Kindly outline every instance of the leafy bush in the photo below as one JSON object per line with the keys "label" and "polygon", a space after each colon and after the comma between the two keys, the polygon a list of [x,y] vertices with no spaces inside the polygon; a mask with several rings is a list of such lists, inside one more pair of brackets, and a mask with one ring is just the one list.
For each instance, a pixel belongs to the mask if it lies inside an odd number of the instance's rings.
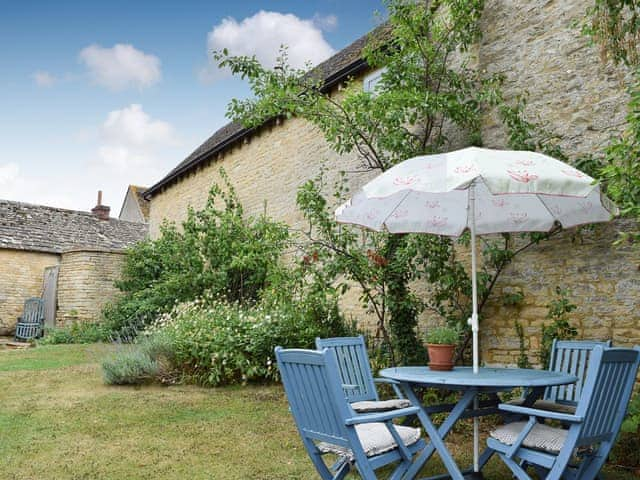
{"label": "leafy bush", "polygon": [[105,383],[112,385],[131,385],[149,383],[155,380],[159,372],[159,368],[158,363],[149,356],[147,352],[143,351],[139,346],[132,345],[130,346],[122,347],[108,358],[102,362],[103,375]]}
{"label": "leafy bush", "polygon": [[427,343],[433,344],[448,345],[452,345],[457,344],[459,339],[460,335],[459,331],[451,327],[445,326],[438,327],[432,328],[427,332],[426,339]]}
{"label": "leafy bush", "polygon": [[576,309],[576,305],[571,303],[568,297],[569,293],[568,291],[557,286],[556,289],[556,298],[548,304],[548,310],[547,319],[553,320],[550,325],[542,324],[542,331],[541,346],[539,354],[539,359],[545,370],[549,365],[552,345],[554,339],[574,339],[577,335],[577,330],[568,322],[567,315]]}
{"label": "leafy bush", "polygon": [[611,452],[611,458],[614,463],[625,467],[632,468],[637,471],[640,467],[640,394],[637,393],[630,402],[628,409],[627,415],[622,425],[620,434]]}
{"label": "leafy bush", "polygon": [[272,304],[267,307],[260,305],[249,308],[233,303],[208,298],[180,304],[171,312],[160,317],[145,334],[152,338],[159,334],[170,338],[174,349],[176,364],[189,380],[199,384],[212,386],[226,384],[274,380],[278,378],[277,369],[273,362],[273,350],[275,346],[306,348],[313,348],[315,337],[346,334],[350,333],[344,326],[341,318],[325,322],[319,322],[292,303]]}
{"label": "leafy bush", "polygon": [[109,335],[109,331],[103,324],[90,322],[75,322],[70,325],[62,327],[46,328],[44,337],[38,341],[41,344],[82,344],[102,342],[108,340]]}
{"label": "leafy bush", "polygon": [[216,184],[211,189],[206,206],[200,211],[190,210],[180,232],[174,224],[163,224],[159,238],[138,243],[128,251],[121,280],[115,284],[125,294],[114,303],[106,307],[103,314],[110,329],[115,332],[131,327],[132,319],[148,324],[160,314],[170,311],[177,303],[192,300],[208,291],[231,302],[251,303],[258,300],[273,271],[280,267],[280,260],[288,239],[288,228],[283,224],[275,222],[264,216],[245,218],[235,192],[222,171],[226,192]]}

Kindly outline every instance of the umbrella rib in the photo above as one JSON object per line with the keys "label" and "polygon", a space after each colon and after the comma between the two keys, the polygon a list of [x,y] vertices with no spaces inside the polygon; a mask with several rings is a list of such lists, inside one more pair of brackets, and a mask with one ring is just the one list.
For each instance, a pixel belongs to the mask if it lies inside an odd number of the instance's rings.
{"label": "umbrella rib", "polygon": [[[554,220],[556,222],[564,229],[564,225],[562,223],[553,213],[549,208],[546,203],[544,199],[544,195],[543,195],[536,193],[535,195],[540,201],[544,207],[548,212]],[[578,197],[581,198],[585,198],[589,195],[587,195],[583,197]],[[550,231],[553,229],[553,226],[552,228],[547,231]]]}
{"label": "umbrella rib", "polygon": [[406,194],[400,199],[387,216],[383,219],[382,224],[382,225],[387,231],[388,233],[388,229],[386,225],[387,220],[390,218],[397,209],[408,196],[412,191],[413,190],[407,189]]}

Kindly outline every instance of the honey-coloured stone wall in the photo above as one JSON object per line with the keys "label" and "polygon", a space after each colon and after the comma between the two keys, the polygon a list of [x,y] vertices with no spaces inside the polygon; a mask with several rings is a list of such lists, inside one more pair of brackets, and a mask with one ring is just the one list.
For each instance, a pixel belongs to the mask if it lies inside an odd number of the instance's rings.
{"label": "honey-coloured stone wall", "polygon": [[23,310],[24,300],[30,297],[40,297],[42,293],[44,269],[49,266],[58,265],[60,257],[56,254],[6,249],[0,249],[0,307],[0,335],[10,335],[14,333],[17,317],[21,315]]}
{"label": "honey-coloured stone wall", "polygon": [[94,322],[99,320],[103,306],[116,297],[119,293],[114,283],[120,276],[125,255],[121,251],[79,250],[62,253],[58,283],[58,311],[56,321],[59,326],[68,324],[75,321],[86,322]]}

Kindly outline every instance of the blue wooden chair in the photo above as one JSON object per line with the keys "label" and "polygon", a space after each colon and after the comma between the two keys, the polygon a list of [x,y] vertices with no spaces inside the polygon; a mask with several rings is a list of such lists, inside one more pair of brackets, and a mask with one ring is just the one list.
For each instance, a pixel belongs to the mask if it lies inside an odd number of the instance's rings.
{"label": "blue wooden chair", "polygon": [[[283,349],[277,346],[275,353],[283,384],[296,425],[305,447],[322,480],[343,480],[354,465],[364,480],[377,479],[375,470],[390,463],[399,462],[389,478],[396,480],[401,479],[417,454],[425,448],[420,429],[393,424],[394,419],[411,415],[424,416],[419,407],[411,407],[385,412],[359,414],[354,411],[344,394],[335,351],[328,349],[318,350]],[[327,466],[323,458],[324,454],[335,454],[339,459],[331,466]]]}
{"label": "blue wooden chair", "polygon": [[[500,410],[530,417],[527,422],[516,422],[504,425],[493,431],[487,443],[490,449],[496,452],[519,480],[531,480],[522,465],[533,465],[542,477],[551,480],[567,479],[594,480],[603,465],[620,429],[633,388],[640,363],[640,346],[633,349],[611,348],[596,346],[592,351],[587,373],[575,414],[568,414],[506,404],[499,405]],[[546,418],[569,424],[568,430],[540,423]]]}
{"label": "blue wooden chair", "polygon": [[24,304],[23,315],[19,317],[16,325],[15,340],[18,341],[28,341],[42,336],[45,317],[44,310],[44,301],[40,298],[33,297],[25,300]]}
{"label": "blue wooden chair", "polygon": [[[611,346],[611,341],[590,341],[562,340],[554,339],[550,356],[549,371],[566,373],[578,377],[576,384],[550,387],[546,389],[542,398],[534,403],[534,408],[565,413],[574,413],[583,388],[584,381],[586,377],[591,353],[596,346],[601,346],[606,348]],[[521,406],[526,395],[509,403]]]}
{"label": "blue wooden chair", "polygon": [[[356,337],[316,338],[316,346],[319,351],[325,348],[335,351],[340,375],[344,392],[352,407],[359,412],[368,412],[389,410],[411,406],[411,402],[405,398],[399,388],[398,383],[390,379],[374,378],[372,374],[364,338],[362,335]],[[381,401],[376,388],[376,383],[383,383],[390,384],[398,398],[394,399]]]}

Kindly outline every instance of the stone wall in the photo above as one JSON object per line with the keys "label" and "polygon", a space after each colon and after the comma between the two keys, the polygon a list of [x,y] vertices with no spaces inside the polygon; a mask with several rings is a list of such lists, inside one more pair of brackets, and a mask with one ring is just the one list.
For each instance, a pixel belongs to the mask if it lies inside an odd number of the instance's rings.
{"label": "stone wall", "polygon": [[[528,91],[529,97],[527,114],[531,120],[542,122],[548,130],[561,138],[561,145],[569,155],[596,152],[623,127],[627,98],[622,77],[614,69],[602,66],[598,53],[572,24],[581,19],[591,2],[584,0],[488,0],[482,21],[484,37],[475,52],[478,68],[505,75],[505,95],[509,100]],[[528,345],[533,352],[538,346],[536,337],[547,310],[546,306],[556,285],[568,288],[579,307],[575,317],[584,338],[613,338],[617,344],[640,343],[637,332],[640,322],[637,312],[640,293],[637,268],[639,261],[637,250],[627,247],[616,249],[611,246],[616,226],[609,226],[587,235],[581,243],[573,243],[569,234],[529,250],[510,266],[497,286],[498,292],[522,286],[527,296],[524,307],[517,312],[491,304],[483,325],[482,344],[487,363],[514,363],[517,349],[513,320],[521,317],[526,330]],[[255,134],[246,144],[236,147],[154,196],[151,203],[150,234],[155,238],[162,218],[180,222],[186,215],[187,206],[203,207],[210,184],[218,179],[217,168],[224,165],[248,214],[262,213],[265,200],[267,214],[294,227],[300,226],[301,218],[295,207],[295,193],[298,186],[315,175],[324,160],[331,172],[353,169],[358,163],[353,157],[340,157],[332,152],[313,127],[297,118]],[[487,112],[483,124],[483,139],[487,147],[505,148],[506,135],[494,112]],[[346,304],[347,310],[363,323],[370,321],[358,306],[356,292],[352,290]],[[369,179],[361,174],[353,183],[354,189]]]}
{"label": "stone wall", "polygon": [[[585,18],[586,10],[594,2],[585,0],[487,0],[482,20],[483,38],[477,53],[480,68],[490,73],[499,73],[505,76],[504,92],[507,100],[526,93],[528,97],[527,115],[531,120],[539,121],[553,134],[560,138],[562,148],[569,154],[589,153],[600,150],[612,135],[618,134],[624,123],[628,98],[620,68],[602,65],[598,49],[588,45],[588,41],[574,25]],[[504,131],[493,112],[485,118],[482,135],[486,146],[500,148],[505,146]]]}
{"label": "stone wall", "polygon": [[[294,118],[255,134],[246,142],[236,146],[222,155],[219,160],[193,171],[163,192],[152,197],[150,212],[150,237],[157,237],[160,225],[164,219],[179,223],[184,220],[189,205],[198,210],[205,205],[208,193],[213,183],[221,183],[219,168],[223,166],[248,215],[258,215],[266,209],[267,214],[294,227],[300,227],[302,219],[295,206],[296,192],[299,186],[319,173],[321,164],[325,163],[328,169],[335,174],[338,170],[352,168],[357,164],[354,157],[340,156],[331,150],[315,127],[303,120]],[[329,185],[333,178],[330,174]]]}
{"label": "stone wall", "polygon": [[64,325],[74,321],[96,321],[100,319],[100,313],[104,305],[118,294],[118,290],[114,287],[114,281],[120,277],[124,257],[124,253],[116,251],[84,250],[64,252],[61,257],[58,284],[58,311],[56,320],[58,325]]}
{"label": "stone wall", "polygon": [[22,313],[24,300],[30,297],[40,297],[43,289],[43,275],[45,267],[56,265],[60,262],[60,256],[56,254],[33,252],[18,250],[0,249],[0,335],[9,335],[14,332],[17,319]]}
{"label": "stone wall", "polygon": [[578,307],[568,317],[578,331],[578,339],[613,340],[615,346],[640,346],[640,276],[638,271],[640,264],[640,249],[631,244],[614,245],[618,231],[637,229],[637,225],[625,220],[617,220],[609,224],[602,224],[582,232],[582,236],[574,237],[574,231],[567,231],[557,237],[539,244],[520,254],[515,261],[507,267],[495,287],[494,298],[500,298],[501,294],[522,291],[524,295],[524,303],[517,307],[503,305],[495,301],[487,305],[481,327],[482,359],[489,364],[513,364],[519,353],[519,344],[515,329],[515,320],[520,321],[524,329],[525,345],[530,361],[534,364],[538,363],[537,353],[540,346],[541,328],[544,323],[550,324],[551,320],[546,319],[549,302],[557,297],[555,291],[557,286],[569,289],[569,300]]}

